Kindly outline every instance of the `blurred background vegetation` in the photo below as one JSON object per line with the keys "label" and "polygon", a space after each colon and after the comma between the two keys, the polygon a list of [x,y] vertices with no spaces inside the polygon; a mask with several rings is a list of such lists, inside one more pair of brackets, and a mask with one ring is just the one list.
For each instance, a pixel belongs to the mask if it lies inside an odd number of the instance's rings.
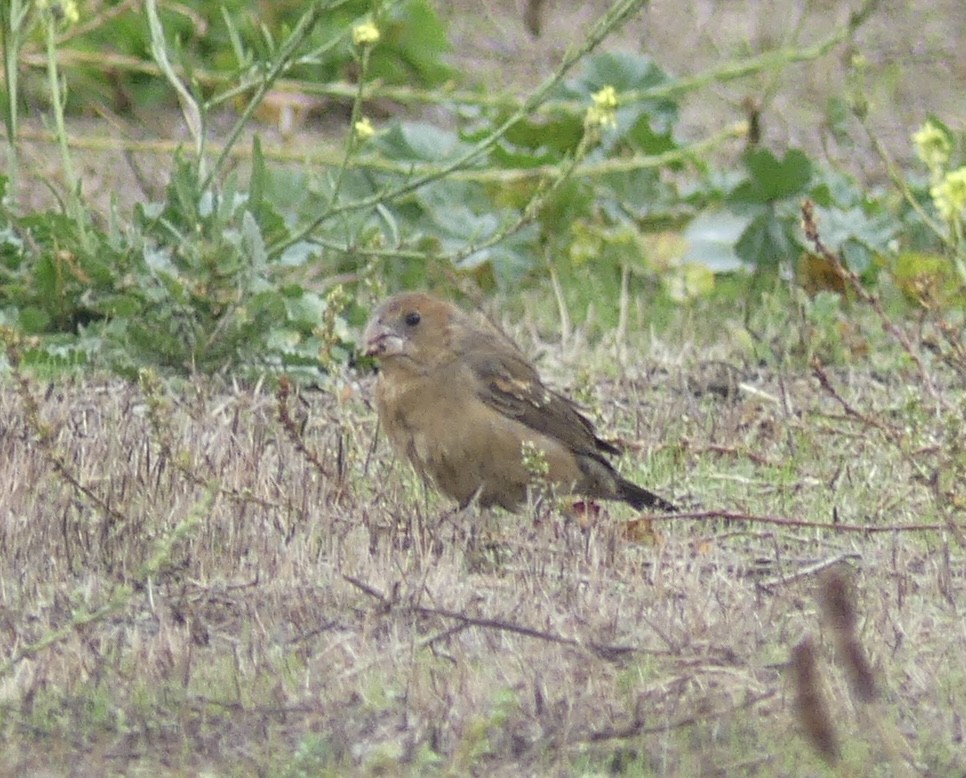
{"label": "blurred background vegetation", "polygon": [[[807,242],[799,224],[802,201],[814,203],[823,241],[895,314],[934,315],[961,325],[966,281],[963,73],[945,56],[966,27],[966,11],[937,1],[906,12],[923,37],[890,37],[897,10],[889,2],[811,3],[789,13],[732,3],[689,3],[691,14],[627,0],[564,9],[557,3],[434,4],[426,0],[318,0],[314,2],[14,0],[0,8],[4,69],[5,168],[0,183],[0,325],[22,364],[44,371],[104,370],[130,376],[146,365],[174,374],[295,375],[312,382],[354,359],[354,337],[373,298],[401,288],[425,287],[478,304],[492,294],[519,311],[530,294],[547,301],[563,337],[574,324],[596,332],[667,324],[669,312],[692,308],[713,322],[725,311],[788,307],[836,339],[849,315],[842,275]],[[921,56],[910,103],[907,80],[916,51]],[[829,348],[825,358],[847,359],[849,349]]]}

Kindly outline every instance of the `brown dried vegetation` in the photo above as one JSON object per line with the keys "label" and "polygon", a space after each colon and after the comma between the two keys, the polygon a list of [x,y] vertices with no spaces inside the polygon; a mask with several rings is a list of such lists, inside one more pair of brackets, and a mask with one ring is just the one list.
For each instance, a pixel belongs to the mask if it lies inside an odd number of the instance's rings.
{"label": "brown dried vegetation", "polygon": [[[792,775],[829,769],[797,733],[802,689],[823,689],[826,754],[842,765],[880,764],[885,770],[947,774],[964,769],[958,711],[966,705],[966,675],[962,671],[964,554],[952,531],[963,486],[951,477],[963,463],[949,427],[963,417],[931,413],[914,368],[901,377],[822,368],[820,377],[744,369],[735,393],[693,392],[689,368],[657,369],[651,361],[599,385],[603,426],[619,433],[629,450],[626,464],[651,462],[641,479],[702,510],[655,522],[644,545],[622,531],[622,509],[572,520],[542,503],[525,515],[457,513],[424,492],[378,437],[364,376],[339,375],[325,391],[219,389],[199,382],[175,393],[147,375],[140,385],[8,383],[0,394],[0,606],[3,772],[175,770],[283,774],[408,773],[565,774],[587,770],[678,775],[749,773]],[[963,408],[962,379],[929,366],[933,388],[948,409]],[[791,651],[810,634],[812,682],[796,690]],[[827,573],[844,565],[852,568],[852,584]]]}

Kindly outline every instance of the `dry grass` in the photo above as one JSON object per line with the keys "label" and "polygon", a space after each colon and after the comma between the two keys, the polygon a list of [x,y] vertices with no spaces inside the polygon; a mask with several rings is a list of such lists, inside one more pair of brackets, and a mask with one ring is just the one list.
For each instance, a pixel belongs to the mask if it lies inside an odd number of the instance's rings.
{"label": "dry grass", "polygon": [[[0,549],[2,773],[86,774],[153,772],[284,775],[407,774],[565,775],[590,773],[686,775],[914,774],[949,775],[964,770],[961,712],[966,709],[964,551],[943,529],[902,532],[910,525],[945,526],[944,502],[962,498],[962,485],[948,480],[962,467],[963,379],[927,364],[951,415],[936,416],[915,370],[823,369],[838,398],[806,372],[741,369],[742,390],[702,393],[696,347],[658,365],[654,343],[634,347],[644,360],[606,379],[607,355],[586,348],[604,425],[628,443],[627,473],[696,509],[730,511],[730,517],[629,524],[621,507],[583,524],[539,504],[527,515],[460,515],[430,499],[375,439],[364,377],[340,376],[327,389],[289,398],[283,424],[277,398],[264,388],[108,384],[5,385],[0,395]],[[875,694],[856,694],[849,651],[870,671]],[[804,689],[789,660],[801,643],[814,661]],[[808,735],[816,714],[836,745],[832,751]],[[736,516],[770,516],[773,523],[736,520]],[[892,532],[847,532],[851,524]],[[941,486],[922,481],[923,465]],[[842,410],[861,407],[864,420]]]}
{"label": "dry grass", "polygon": [[[720,310],[714,346],[635,341],[625,351],[639,356],[616,376],[611,360],[578,342],[573,362],[589,369],[603,425],[628,443],[627,474],[694,508],[773,518],[774,523],[707,517],[628,525],[620,507],[588,527],[537,505],[530,515],[459,516],[423,494],[408,472],[374,442],[375,419],[354,376],[290,402],[292,425],[282,424],[272,391],[195,384],[170,390],[111,382],[0,384],[0,775],[182,774],[341,775],[350,774],[629,775],[954,775],[966,772],[963,740],[966,555],[950,530],[899,531],[905,527],[963,522],[966,424],[963,369],[940,364],[941,346],[923,350],[945,410],[895,349],[855,350],[823,372],[834,394],[806,367],[759,369],[728,337]],[[962,5],[936,0],[925,9],[888,2],[862,44],[875,74],[871,124],[898,156],[923,115],[961,116],[963,72],[955,69]],[[680,74],[710,62],[784,42],[791,5],[694,2],[656,4],[623,32],[615,47],[647,51]],[[545,4],[544,35],[535,42],[521,28],[522,4],[493,0],[482,5],[489,28],[453,5],[458,59],[528,89],[583,27],[588,5]],[[819,146],[825,100],[841,91],[846,68],[837,51],[814,69],[716,91],[710,112],[704,95],[683,108],[693,135],[741,114],[741,98],[751,93],[765,103],[768,141]],[[85,194],[102,203],[117,190],[143,200],[125,167],[92,156],[84,162]],[[851,580],[849,633],[819,605],[831,562]],[[757,337],[781,354],[800,323],[776,315]],[[848,651],[857,651],[871,670],[877,697],[857,695]],[[798,28],[811,40],[828,21],[827,3],[812,3]],[[707,381],[711,357],[738,366],[736,382]],[[28,159],[41,174],[56,158],[40,143]],[[790,664],[797,645],[809,650],[807,673]],[[813,332],[798,345],[810,353],[821,335]],[[896,531],[857,534],[842,524]],[[47,200],[46,190],[35,186],[26,201]],[[862,155],[832,146],[832,159]]]}

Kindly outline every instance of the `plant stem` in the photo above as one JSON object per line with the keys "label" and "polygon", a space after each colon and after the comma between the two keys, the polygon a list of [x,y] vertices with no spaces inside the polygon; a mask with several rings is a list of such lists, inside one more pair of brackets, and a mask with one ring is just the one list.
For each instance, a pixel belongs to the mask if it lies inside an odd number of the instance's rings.
{"label": "plant stem", "polygon": [[201,185],[202,190],[207,189],[226,160],[245,126],[269,89],[290,66],[292,58],[300,46],[309,36],[324,12],[329,11],[343,4],[347,0],[318,0],[299,20],[297,24],[280,49],[271,67],[258,84],[253,95],[232,128],[221,151]]}
{"label": "plant stem", "polygon": [[29,7],[22,4],[20,0],[9,0],[9,4],[0,2],[0,44],[3,50],[3,65],[6,90],[6,109],[4,113],[4,121],[7,131],[7,170],[10,183],[15,185],[17,170],[17,149],[16,145],[18,126],[18,62],[22,29],[25,23]]}
{"label": "plant stem", "polygon": [[85,250],[91,250],[90,240],[87,230],[87,217],[80,201],[80,185],[73,165],[64,118],[64,106],[62,96],[62,89],[58,72],[56,57],[56,33],[54,20],[47,18],[45,22],[48,68],[48,84],[55,125],[55,133],[60,151],[67,194],[67,213],[76,225],[81,243]]}

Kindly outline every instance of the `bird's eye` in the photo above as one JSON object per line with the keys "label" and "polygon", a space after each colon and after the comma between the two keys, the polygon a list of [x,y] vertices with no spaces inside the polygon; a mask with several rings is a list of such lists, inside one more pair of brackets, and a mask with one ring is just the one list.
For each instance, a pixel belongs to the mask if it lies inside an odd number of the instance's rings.
{"label": "bird's eye", "polygon": [[421,319],[419,312],[411,312],[406,315],[405,320],[405,324],[412,327],[418,325]]}

